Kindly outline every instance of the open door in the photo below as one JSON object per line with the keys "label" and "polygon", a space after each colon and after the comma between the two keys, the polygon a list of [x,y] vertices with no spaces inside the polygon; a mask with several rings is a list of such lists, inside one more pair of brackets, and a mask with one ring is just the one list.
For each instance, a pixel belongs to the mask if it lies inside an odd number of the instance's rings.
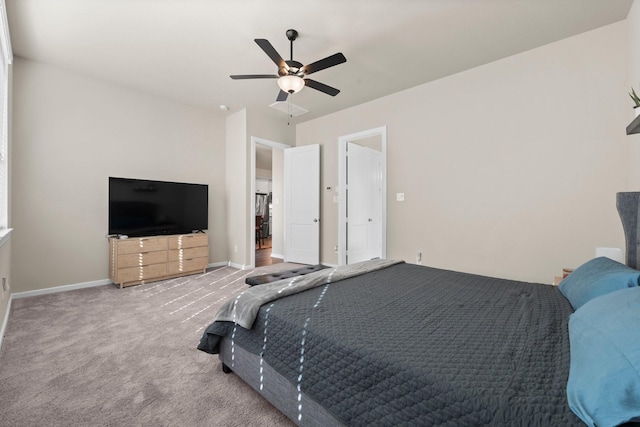
{"label": "open door", "polygon": [[382,257],[381,239],[382,193],[381,153],[370,148],[361,146],[352,142],[347,142],[347,237],[347,265],[363,261]]}
{"label": "open door", "polygon": [[314,265],[319,263],[320,199],[320,148],[318,144],[284,149],[284,219],[285,223],[284,244],[284,261]]}
{"label": "open door", "polygon": [[387,133],[386,126],[342,136],[338,140],[338,195],[339,199],[338,210],[338,265],[352,264],[359,261],[378,257],[386,259],[386,161]]}

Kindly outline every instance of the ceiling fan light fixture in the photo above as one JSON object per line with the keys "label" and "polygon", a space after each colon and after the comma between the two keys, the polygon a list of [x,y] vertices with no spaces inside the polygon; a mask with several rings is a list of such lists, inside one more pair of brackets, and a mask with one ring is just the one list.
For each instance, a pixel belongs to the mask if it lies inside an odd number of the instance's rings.
{"label": "ceiling fan light fixture", "polygon": [[303,89],[305,85],[304,80],[300,77],[295,75],[286,75],[278,78],[278,84],[281,90],[290,94],[296,93]]}
{"label": "ceiling fan light fixture", "polygon": [[345,56],[341,53],[337,53],[309,64],[305,65],[293,59],[293,43],[299,33],[295,30],[291,29],[286,32],[287,37],[290,42],[291,59],[285,61],[272,45],[267,39],[253,39],[256,43],[264,52],[277,66],[277,74],[230,75],[230,78],[235,80],[248,79],[269,79],[276,78],[280,89],[275,100],[279,102],[287,100],[289,95],[299,92],[306,86],[331,96],[336,96],[340,90],[314,80],[307,78],[310,74],[347,62]]}

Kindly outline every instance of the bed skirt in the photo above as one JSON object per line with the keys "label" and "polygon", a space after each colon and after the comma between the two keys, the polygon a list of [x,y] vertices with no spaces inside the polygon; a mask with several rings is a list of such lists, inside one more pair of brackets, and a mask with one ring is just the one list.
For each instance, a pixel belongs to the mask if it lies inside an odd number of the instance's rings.
{"label": "bed skirt", "polygon": [[221,362],[272,404],[298,425],[318,427],[345,426],[324,408],[303,392],[300,393],[300,402],[298,403],[298,391],[295,385],[282,376],[264,360],[262,364],[262,390],[261,386],[261,375],[260,356],[256,355],[245,350],[236,343],[233,347],[233,362],[231,340],[228,336],[221,339],[219,358]]}

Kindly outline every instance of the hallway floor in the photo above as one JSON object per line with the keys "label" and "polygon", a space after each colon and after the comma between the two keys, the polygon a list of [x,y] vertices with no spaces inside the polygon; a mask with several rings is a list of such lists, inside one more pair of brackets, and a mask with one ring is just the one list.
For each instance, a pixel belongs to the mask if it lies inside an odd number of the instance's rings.
{"label": "hallway floor", "polygon": [[270,237],[265,238],[261,244],[256,243],[255,258],[255,267],[259,267],[269,265],[281,263],[284,261],[279,258],[272,258],[271,255],[272,251],[272,247],[271,236]]}

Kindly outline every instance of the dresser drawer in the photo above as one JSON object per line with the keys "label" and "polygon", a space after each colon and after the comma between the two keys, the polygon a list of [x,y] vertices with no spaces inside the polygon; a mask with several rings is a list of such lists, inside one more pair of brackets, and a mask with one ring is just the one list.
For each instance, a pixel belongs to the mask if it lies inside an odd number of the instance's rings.
{"label": "dresser drawer", "polygon": [[198,247],[183,249],[179,249],[169,250],[168,261],[174,261],[183,260],[195,258],[208,257],[208,247],[202,246]]}
{"label": "dresser drawer", "polygon": [[167,263],[167,251],[157,251],[153,252],[147,252],[118,255],[118,267],[122,268],[138,266],[144,266],[152,264]]}
{"label": "dresser drawer", "polygon": [[119,240],[117,242],[117,251],[118,255],[144,252],[161,251],[167,249],[167,237],[153,237],[149,238],[135,238]]}
{"label": "dresser drawer", "polygon": [[178,274],[184,272],[203,270],[207,267],[208,261],[207,256],[202,258],[198,258],[188,259],[181,261],[169,261],[167,264],[168,274]]}
{"label": "dresser drawer", "polygon": [[122,283],[146,280],[167,275],[167,266],[166,262],[161,264],[155,264],[139,267],[118,268],[117,272],[117,276],[116,280],[118,283]]}
{"label": "dresser drawer", "polygon": [[186,235],[171,236],[169,237],[168,246],[169,249],[182,249],[203,246],[208,246],[208,235],[204,234],[190,234]]}
{"label": "dresser drawer", "polygon": [[205,271],[208,265],[208,234],[194,234],[153,236],[125,239],[109,238],[109,268],[110,278],[114,283],[119,284],[121,288],[147,282],[157,281],[186,274],[192,274],[199,271]]}

